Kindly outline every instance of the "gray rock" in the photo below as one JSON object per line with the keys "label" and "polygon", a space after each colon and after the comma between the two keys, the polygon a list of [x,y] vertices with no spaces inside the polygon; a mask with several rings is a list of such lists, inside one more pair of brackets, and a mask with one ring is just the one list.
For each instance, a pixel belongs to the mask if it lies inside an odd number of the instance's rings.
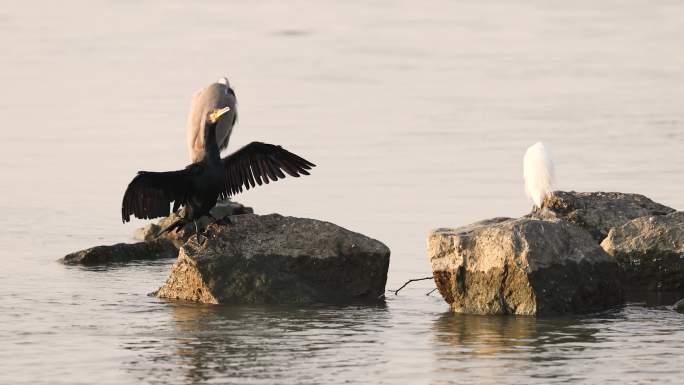
{"label": "gray rock", "polygon": [[619,227],[612,229],[601,245],[606,252],[615,257],[623,272],[623,279],[625,286],[632,290],[665,291],[684,291],[684,212],[676,212],[663,216],[651,216],[634,219]]}
{"label": "gray rock", "polygon": [[585,230],[562,220],[546,221],[527,218],[514,219],[495,218],[456,229],[438,229],[431,232],[428,238],[428,253],[437,287],[454,312],[477,314],[506,314],[535,315],[577,313],[599,310],[622,303],[623,295],[617,276],[617,265],[613,258],[604,252]]}
{"label": "gray rock", "polygon": [[[254,212],[252,208],[227,199],[220,202],[211,210],[211,214],[214,218],[211,218],[207,216],[201,218],[198,222],[199,226],[203,229],[211,223],[215,222],[214,217],[218,220],[235,215],[249,214]],[[135,230],[133,234],[134,239],[147,241],[155,239],[159,236],[159,232],[173,223],[180,217],[174,213],[169,216],[161,219],[156,223],[150,223],[142,228]],[[195,232],[194,224],[188,223],[182,228],[174,232],[166,232],[161,237],[172,241],[179,249]]]}
{"label": "gray rock", "polygon": [[390,254],[390,250],[381,242],[350,231],[331,223],[310,219],[286,217],[276,214],[262,216],[249,214],[231,217],[232,225],[210,224],[206,233],[208,239],[199,246],[194,237],[181,247],[178,258],[167,281],[157,293],[158,297],[210,303],[336,303],[362,301],[376,301],[384,293]]}
{"label": "gray rock", "polygon": [[178,254],[178,250],[170,240],[161,239],[159,240],[129,244],[121,243],[109,246],[99,246],[72,253],[59,260],[62,263],[70,265],[80,264],[81,265],[95,265],[113,263],[122,263],[137,260],[152,260],[168,258],[175,258]]}
{"label": "gray rock", "polygon": [[673,307],[674,310],[680,313],[684,313],[684,299],[681,299],[674,304]]}
{"label": "gray rock", "polygon": [[530,216],[545,219],[553,217],[559,218],[575,224],[587,230],[597,242],[601,242],[607,235],[611,228],[618,227],[633,219],[646,216],[665,215],[675,211],[671,208],[655,202],[642,195],[613,192],[598,192],[584,193],[557,191],[552,195],[548,196],[543,205],[545,209],[541,214],[535,212]]}

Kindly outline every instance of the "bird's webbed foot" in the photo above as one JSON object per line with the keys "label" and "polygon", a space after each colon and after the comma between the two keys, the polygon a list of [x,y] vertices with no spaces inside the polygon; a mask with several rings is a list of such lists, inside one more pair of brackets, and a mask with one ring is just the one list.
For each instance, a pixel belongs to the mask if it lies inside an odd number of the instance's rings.
{"label": "bird's webbed foot", "polygon": [[[196,233],[196,240],[198,244],[198,245],[202,245],[203,243],[201,240],[201,233],[199,229],[199,226],[196,220],[194,222]],[[205,235],[204,238],[206,242],[207,237]]]}
{"label": "bird's webbed foot", "polygon": [[205,244],[203,243],[206,243],[208,238],[204,235],[200,236],[198,233],[196,237],[197,241],[197,244],[201,246]]}

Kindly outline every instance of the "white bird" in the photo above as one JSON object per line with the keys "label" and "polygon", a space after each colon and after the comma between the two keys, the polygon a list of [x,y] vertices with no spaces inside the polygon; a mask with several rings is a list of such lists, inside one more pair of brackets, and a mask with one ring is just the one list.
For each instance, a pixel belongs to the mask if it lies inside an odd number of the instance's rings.
{"label": "white bird", "polygon": [[544,200],[547,196],[552,194],[555,183],[555,174],[554,165],[550,154],[541,141],[528,148],[524,156],[523,163],[523,170],[525,187],[525,191],[527,195],[533,202],[536,208],[541,209]]}
{"label": "white bird", "polygon": [[194,93],[191,103],[191,107],[188,120],[187,133],[187,142],[190,160],[193,163],[201,161],[205,156],[204,130],[206,125],[206,119],[212,111],[219,110],[229,106],[230,110],[221,117],[216,126],[216,141],[219,147],[219,152],[228,146],[229,139],[237,119],[237,102],[235,93],[231,87],[227,78],[223,77],[216,82]]}

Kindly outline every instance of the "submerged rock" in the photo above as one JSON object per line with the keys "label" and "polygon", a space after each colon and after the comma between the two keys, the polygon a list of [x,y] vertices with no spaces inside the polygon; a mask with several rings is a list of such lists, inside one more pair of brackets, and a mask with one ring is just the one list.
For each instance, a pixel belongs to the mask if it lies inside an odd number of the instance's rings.
{"label": "submerged rock", "polygon": [[[201,229],[203,229],[215,221],[214,217],[219,220],[229,216],[247,214],[253,213],[253,209],[236,202],[225,200],[218,203],[212,208],[210,213],[214,218],[206,216],[197,221]],[[170,216],[161,219],[156,223],[150,223],[143,227],[136,230],[133,235],[134,239],[147,241],[155,239],[159,236],[159,232],[176,221],[180,217],[173,212]],[[193,223],[188,223],[182,228],[174,232],[165,232],[162,237],[170,240],[178,247],[182,246],[191,236],[195,234],[195,228]]]}
{"label": "submerged rock", "polygon": [[623,295],[617,276],[618,267],[614,259],[601,249],[588,232],[577,226],[561,220],[548,221],[525,218],[516,219],[496,218],[453,229],[438,229],[431,232],[428,238],[428,253],[437,287],[454,312],[478,314],[508,314],[531,315],[578,313],[604,309],[622,303]]}
{"label": "submerged rock", "polygon": [[198,246],[194,236],[182,247],[167,282],[157,292],[158,297],[210,303],[329,303],[352,302],[361,300],[376,301],[384,294],[390,255],[390,250],[381,242],[350,231],[331,223],[310,219],[287,217],[276,214],[262,216],[251,214],[232,217],[230,225],[211,224],[206,231],[207,240]]}
{"label": "submerged rock", "polygon": [[615,257],[623,272],[623,280],[626,287],[633,290],[664,291],[684,291],[684,212],[676,212],[662,216],[651,216],[634,219],[619,227],[612,229],[600,245],[606,252]]}
{"label": "submerged rock", "polygon": [[121,243],[109,246],[99,246],[72,253],[59,260],[61,263],[72,265],[78,264],[83,265],[93,265],[113,263],[121,263],[136,260],[152,260],[168,258],[175,258],[178,254],[178,250],[170,240],[163,239],[153,241],[130,244]]}
{"label": "submerged rock", "polygon": [[673,307],[674,310],[680,313],[684,313],[684,299],[681,299],[674,304]]}
{"label": "submerged rock", "polygon": [[[597,242],[601,242],[608,234],[611,228],[618,227],[633,219],[646,216],[665,215],[676,211],[671,208],[655,202],[643,195],[614,192],[572,192],[557,191],[552,195],[548,196],[543,205],[545,209],[542,213],[542,219],[549,219],[549,214],[553,217],[559,218],[575,224],[587,230]],[[539,216],[533,213],[532,217]],[[547,210],[551,212],[545,214]]]}

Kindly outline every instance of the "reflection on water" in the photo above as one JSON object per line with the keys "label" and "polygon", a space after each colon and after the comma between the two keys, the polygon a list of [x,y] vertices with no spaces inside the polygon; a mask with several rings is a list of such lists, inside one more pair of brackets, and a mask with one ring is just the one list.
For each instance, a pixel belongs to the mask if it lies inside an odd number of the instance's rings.
{"label": "reflection on water", "polygon": [[[661,383],[675,383],[681,369],[670,360],[684,353],[684,348],[678,342],[684,335],[680,327],[682,316],[663,307],[645,309],[637,305],[587,316],[555,318],[469,316],[440,311],[414,297],[390,299],[387,307],[320,307],[301,309],[287,307],[217,306],[162,302],[170,309],[172,318],[145,338],[132,338],[122,346],[134,354],[122,367],[137,381],[148,383],[188,384],[221,382],[270,384],[365,383],[481,383],[486,384],[515,383],[538,384],[575,382],[579,383],[607,381],[617,377],[633,377],[640,373]],[[670,359],[644,351],[659,352]]]}
{"label": "reflection on water", "polygon": [[[183,376],[186,383],[198,383],[217,378],[237,381],[243,379],[266,384],[287,377],[286,383],[310,383],[339,376],[354,378],[349,372],[363,372],[368,369],[384,365],[388,361],[381,355],[366,355],[368,351],[384,351],[383,341],[379,337],[383,328],[387,327],[388,315],[385,306],[359,307],[315,307],[302,309],[286,307],[211,306],[179,303],[168,303],[171,308],[173,329],[172,336],[167,339],[158,341],[141,341],[126,345],[125,348],[137,352],[139,356],[126,366],[140,381],[159,380],[175,383],[180,382],[177,376]],[[140,365],[140,361],[147,361],[152,365]]]}
{"label": "reflection on water", "polygon": [[449,345],[454,348],[444,352],[445,356],[440,359],[455,358],[465,358],[469,356],[490,355],[520,351],[527,351],[550,344],[573,341],[596,342],[593,335],[595,331],[582,328],[576,328],[578,321],[571,318],[545,319],[538,319],[534,317],[492,317],[446,313],[438,319],[434,326],[436,342]]}
{"label": "reflection on water", "polygon": [[[650,355],[645,355],[642,349],[655,341],[665,345],[674,341],[675,335],[655,331],[649,325],[662,324],[662,330],[671,330],[667,325],[682,318],[665,307],[655,308],[645,311],[640,307],[629,306],[625,308],[583,317],[545,318],[523,317],[493,317],[445,314],[437,318],[433,326],[435,344],[439,347],[434,352],[440,372],[455,374],[459,380],[471,379],[480,383],[532,383],[601,382],[641,372],[652,381],[656,378],[665,383],[677,383],[672,374],[679,373],[679,369]],[[622,365],[635,360],[646,362],[655,367]],[[684,335],[680,330],[676,335]]]}

